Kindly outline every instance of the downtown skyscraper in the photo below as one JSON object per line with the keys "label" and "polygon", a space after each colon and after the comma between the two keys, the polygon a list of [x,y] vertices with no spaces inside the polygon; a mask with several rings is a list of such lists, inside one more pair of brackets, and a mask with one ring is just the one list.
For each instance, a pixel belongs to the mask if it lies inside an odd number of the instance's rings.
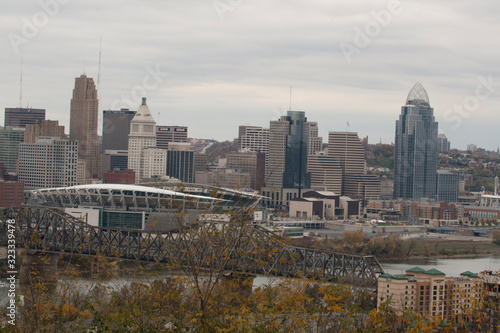
{"label": "downtown skyscraper", "polygon": [[301,111],[288,111],[286,116],[282,116],[279,121],[271,121],[270,126],[270,135],[268,164],[266,167],[266,186],[273,186],[281,188],[298,189],[306,189],[310,188],[310,174],[307,173],[307,164],[308,138],[306,134],[306,121],[305,112]]}
{"label": "downtown skyscraper", "polygon": [[85,178],[97,178],[101,172],[100,161],[100,151],[98,137],[98,101],[97,90],[93,79],[87,77],[84,73],[81,76],[75,79],[75,87],[73,90],[73,96],[71,100],[70,115],[70,125],[69,136],[70,140],[78,140],[78,157],[85,162]]}
{"label": "downtown skyscraper", "polygon": [[438,124],[435,120],[433,113],[433,109],[430,105],[428,96],[426,91],[420,83],[416,83],[409,93],[405,104],[401,109],[401,114],[396,122],[394,174],[394,197],[412,200],[418,200],[422,198],[436,199],[437,181],[437,150]]}
{"label": "downtown skyscraper", "polygon": [[136,179],[136,183],[140,183],[142,180],[156,176],[166,175],[166,150],[160,149],[156,147],[157,143],[156,130],[156,122],[153,118],[146,102],[146,98],[142,97],[142,102],[136,113],[130,123],[130,132],[128,142],[128,169],[135,170]]}
{"label": "downtown skyscraper", "polygon": [[280,207],[288,206],[288,202],[292,199],[301,196],[304,190],[310,189],[311,183],[311,175],[307,172],[308,142],[308,137],[306,131],[306,125],[307,119],[304,111],[288,111],[286,116],[281,116],[279,120],[270,122],[269,147],[265,171],[266,175],[265,182],[266,186],[261,191],[263,195],[269,198],[266,203],[269,207]]}

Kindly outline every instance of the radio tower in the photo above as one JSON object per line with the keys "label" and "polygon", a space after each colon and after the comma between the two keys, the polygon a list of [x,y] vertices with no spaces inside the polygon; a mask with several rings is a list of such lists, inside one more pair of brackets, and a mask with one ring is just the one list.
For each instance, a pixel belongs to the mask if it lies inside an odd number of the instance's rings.
{"label": "radio tower", "polygon": [[100,43],[99,56],[98,69],[97,86],[96,88],[97,92],[98,100],[100,100],[100,92],[99,88],[100,80],[100,76],[101,58],[101,51],[102,47],[101,46],[102,39],[100,36]]}
{"label": "radio tower", "polygon": [[20,90],[19,103],[19,107],[22,108],[22,77],[23,63],[23,59],[21,56],[21,64],[20,81]]}

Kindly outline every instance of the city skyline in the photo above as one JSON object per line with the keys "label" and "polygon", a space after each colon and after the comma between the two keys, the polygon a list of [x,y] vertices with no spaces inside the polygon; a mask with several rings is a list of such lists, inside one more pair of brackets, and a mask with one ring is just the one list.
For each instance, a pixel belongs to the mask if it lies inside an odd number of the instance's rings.
{"label": "city skyline", "polygon": [[[23,58],[23,107],[46,108],[48,117],[69,128],[69,102],[73,80],[83,72],[99,83],[100,110],[117,110],[124,106],[134,110],[139,106],[143,88],[159,125],[179,125],[189,127],[191,137],[232,141],[238,134],[238,126],[243,124],[266,127],[270,120],[276,120],[290,109],[290,85],[292,89],[292,110],[305,110],[319,125],[319,136],[326,137],[329,131],[356,131],[362,137],[368,136],[371,143],[392,143],[394,134],[393,123],[406,92],[417,82],[421,82],[431,94],[439,131],[447,136],[452,148],[465,149],[470,142],[489,150],[496,150],[500,141],[494,126],[498,117],[500,75],[494,63],[500,52],[490,40],[500,29],[494,15],[500,8],[500,4],[488,0],[479,5],[459,0],[452,7],[443,2],[428,3],[384,1],[353,3],[342,1],[334,4],[293,1],[286,4],[260,2],[196,1],[188,5],[147,1],[140,5],[53,0],[58,6],[51,11],[43,8],[35,1],[5,4],[0,25],[5,33],[2,42],[2,73],[0,95],[4,107],[19,107],[21,62]],[[98,71],[99,41],[102,37],[102,70]],[[226,131],[213,130],[223,119]],[[29,23],[36,24],[31,34],[27,34]],[[144,18],[144,24],[128,24]]]}

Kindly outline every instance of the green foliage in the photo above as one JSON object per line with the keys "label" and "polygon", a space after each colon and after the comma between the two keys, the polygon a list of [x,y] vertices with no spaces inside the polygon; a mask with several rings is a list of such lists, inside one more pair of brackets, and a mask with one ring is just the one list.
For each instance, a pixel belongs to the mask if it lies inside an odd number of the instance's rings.
{"label": "green foliage", "polygon": [[393,171],[394,165],[394,146],[386,144],[378,144],[376,145],[368,145],[366,149],[366,161],[368,167],[380,167],[387,168]]}

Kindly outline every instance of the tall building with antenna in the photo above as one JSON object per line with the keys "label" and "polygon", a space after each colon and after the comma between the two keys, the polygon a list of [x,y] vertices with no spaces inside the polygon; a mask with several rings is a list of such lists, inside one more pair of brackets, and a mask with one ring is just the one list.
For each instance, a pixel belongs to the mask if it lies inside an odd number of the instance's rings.
{"label": "tall building with antenna", "polygon": [[307,171],[308,143],[308,137],[306,131],[306,125],[307,119],[304,111],[288,111],[286,116],[280,117],[280,120],[270,122],[269,143],[268,157],[266,162],[265,179],[266,187],[262,189],[262,194],[270,199],[265,202],[270,207],[283,208],[287,206],[290,200],[297,197],[301,197],[303,191],[309,189],[311,185],[311,175]]}
{"label": "tall building with antenna", "polygon": [[84,73],[81,76],[75,79],[75,87],[73,90],[73,98],[71,99],[70,116],[70,127],[69,134],[70,140],[77,140],[79,149],[79,158],[85,162],[85,178],[98,178],[101,172],[100,147],[98,137],[98,101],[97,90],[93,79],[88,77]]}
{"label": "tall building with antenna", "polygon": [[4,127],[8,126],[24,128],[28,125],[33,125],[40,121],[45,120],[46,113],[46,109],[39,109],[28,107],[23,107],[23,61],[21,57],[20,85],[19,102],[19,106],[15,108],[5,108]]}
{"label": "tall building with antenna", "polygon": [[27,124],[28,125],[33,125],[40,121],[45,120],[46,113],[46,109],[38,109],[27,107],[25,108],[19,107],[16,108],[5,108],[4,126],[9,126],[25,128]]}

